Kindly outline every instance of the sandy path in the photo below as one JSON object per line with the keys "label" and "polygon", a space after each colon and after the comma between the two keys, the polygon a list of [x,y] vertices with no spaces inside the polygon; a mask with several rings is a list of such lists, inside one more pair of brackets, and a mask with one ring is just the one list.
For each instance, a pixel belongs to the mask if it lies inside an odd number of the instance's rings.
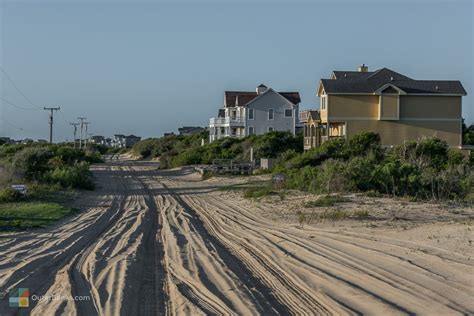
{"label": "sandy path", "polygon": [[272,222],[257,216],[248,206],[244,207],[222,194],[212,194],[201,188],[202,184],[198,182],[189,182],[183,191],[183,184],[187,181],[178,181],[176,177],[171,176],[163,180],[185,208],[194,210],[209,232],[236,255],[266,285],[272,288],[275,296],[295,313],[364,314],[418,314],[437,315],[473,314],[474,308],[474,264],[470,258],[462,254],[413,241],[406,241],[332,229],[297,228]]}
{"label": "sandy path", "polygon": [[0,237],[0,287],[2,291],[14,287],[28,287],[34,295],[91,296],[87,301],[61,300],[37,302],[30,300],[30,309],[13,309],[8,307],[8,295],[0,300],[0,315],[23,314],[31,311],[32,315],[170,315],[229,314],[248,315],[299,314],[355,314],[392,315],[403,314],[450,315],[474,313],[474,305],[470,300],[474,295],[474,263],[463,254],[417,242],[338,229],[306,227],[302,229],[260,217],[252,207],[240,205],[233,199],[214,191],[218,183],[202,182],[187,169],[176,171],[158,171],[154,163],[117,161],[93,167],[100,188],[79,201],[85,211],[48,229]]}

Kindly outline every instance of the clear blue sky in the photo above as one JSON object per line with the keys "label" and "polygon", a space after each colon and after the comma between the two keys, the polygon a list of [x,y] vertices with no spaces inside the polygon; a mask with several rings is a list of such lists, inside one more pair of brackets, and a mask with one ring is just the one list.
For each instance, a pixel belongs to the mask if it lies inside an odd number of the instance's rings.
{"label": "clear blue sky", "polygon": [[[359,64],[366,63],[371,70],[387,67],[416,79],[447,79],[460,80],[470,95],[463,100],[464,114],[469,123],[474,121],[473,96],[473,1],[314,1],[310,2],[268,1],[163,2],[123,1],[1,1],[1,20],[0,63],[20,90],[37,106],[61,106],[63,111],[56,116],[55,140],[71,138],[72,128],[65,123],[85,115],[91,123],[91,133],[106,135],[117,133],[158,136],[184,125],[205,125],[223,103],[223,90],[254,89],[260,82],[279,90],[293,90],[301,92],[303,108],[314,107],[317,102],[315,91],[320,78],[327,78],[333,70],[355,70]],[[46,139],[48,134],[47,112],[18,109],[0,99],[0,136],[40,138]],[[1,98],[24,107],[33,107],[12,86],[1,73]]]}

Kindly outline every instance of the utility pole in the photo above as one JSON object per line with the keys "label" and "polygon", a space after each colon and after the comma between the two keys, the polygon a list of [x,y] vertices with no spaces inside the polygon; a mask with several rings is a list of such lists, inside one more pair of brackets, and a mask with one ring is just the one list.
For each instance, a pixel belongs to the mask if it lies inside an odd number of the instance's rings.
{"label": "utility pole", "polygon": [[88,125],[91,123],[89,122],[83,122],[83,123],[85,126],[85,148],[87,148],[88,132]]}
{"label": "utility pole", "polygon": [[50,144],[52,143],[53,131],[53,115],[54,111],[59,111],[60,109],[60,107],[44,107],[44,110],[50,111],[49,118],[50,131],[49,136],[49,140]]}
{"label": "utility pole", "polygon": [[79,123],[70,123],[70,125],[74,127],[74,139],[73,137],[74,149],[76,146],[76,141],[77,127],[81,124]]}
{"label": "utility pole", "polygon": [[82,144],[83,132],[84,120],[87,118],[83,117],[78,117],[78,118],[80,121],[80,139],[79,146],[80,150],[82,148]]}

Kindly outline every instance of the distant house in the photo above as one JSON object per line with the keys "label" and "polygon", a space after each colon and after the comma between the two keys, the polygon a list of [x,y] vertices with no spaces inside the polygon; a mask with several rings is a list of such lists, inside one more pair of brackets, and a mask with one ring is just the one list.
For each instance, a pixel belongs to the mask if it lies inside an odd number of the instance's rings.
{"label": "distant house", "polygon": [[165,132],[164,135],[164,137],[173,136],[176,134],[173,132]]}
{"label": "distant house", "polygon": [[198,134],[206,130],[205,128],[201,127],[187,126],[183,126],[185,127],[178,128],[179,135],[187,136],[191,135]]}
{"label": "distant house", "polygon": [[363,65],[356,71],[334,71],[329,79],[321,79],[317,92],[320,99],[319,111],[302,112],[300,118],[305,124],[304,132],[306,149],[316,147],[331,138],[338,137],[349,138],[366,130],[380,134],[382,145],[387,146],[399,145],[408,140],[415,140],[425,137],[437,137],[447,142],[450,147],[459,149],[462,145],[462,96],[467,95],[460,81],[433,80],[416,80],[386,68],[370,72],[367,66]]}
{"label": "distant house", "polygon": [[105,145],[105,137],[103,136],[97,135],[95,135],[90,137],[90,142],[94,144],[103,145]]}
{"label": "distant house", "polygon": [[9,137],[0,137],[0,144],[11,144],[15,141]]}
{"label": "distant house", "polygon": [[304,125],[304,132],[303,130],[304,138],[304,148],[305,150],[319,146],[321,142],[320,127],[319,129],[320,122],[320,118],[319,111],[315,110],[306,110],[300,112],[300,120]]}
{"label": "distant house", "polygon": [[225,137],[243,137],[254,134],[258,135],[273,131],[289,131],[294,133],[299,124],[298,117],[298,107],[301,100],[298,92],[278,92],[262,84],[257,87],[255,92],[250,91],[225,91],[224,96],[224,106],[218,112],[218,116],[210,119],[209,128],[210,142]]}
{"label": "distant house", "polygon": [[124,148],[129,148],[140,141],[142,137],[140,137],[133,135],[126,136],[121,134],[115,134],[114,137],[112,144],[113,144],[113,147]]}

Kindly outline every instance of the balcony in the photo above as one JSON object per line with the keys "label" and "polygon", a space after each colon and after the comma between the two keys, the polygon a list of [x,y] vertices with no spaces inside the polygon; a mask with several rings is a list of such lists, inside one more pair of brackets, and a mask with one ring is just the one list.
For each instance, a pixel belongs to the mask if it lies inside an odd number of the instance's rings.
{"label": "balcony", "polygon": [[227,126],[244,126],[245,122],[245,118],[243,117],[213,117],[215,118],[210,118],[210,126],[215,126],[217,127],[222,126],[226,127]]}

